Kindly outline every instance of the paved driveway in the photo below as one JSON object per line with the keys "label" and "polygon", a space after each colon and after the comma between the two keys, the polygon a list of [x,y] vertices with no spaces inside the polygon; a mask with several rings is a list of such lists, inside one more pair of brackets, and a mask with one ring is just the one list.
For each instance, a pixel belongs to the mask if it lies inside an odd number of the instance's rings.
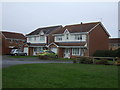
{"label": "paved driveway", "polygon": [[12,58],[8,56],[3,56],[2,61],[2,68],[3,68],[15,65],[20,64],[25,64],[38,63],[72,63],[72,61],[64,60],[58,61],[60,60],[40,60],[36,57],[26,58]]}

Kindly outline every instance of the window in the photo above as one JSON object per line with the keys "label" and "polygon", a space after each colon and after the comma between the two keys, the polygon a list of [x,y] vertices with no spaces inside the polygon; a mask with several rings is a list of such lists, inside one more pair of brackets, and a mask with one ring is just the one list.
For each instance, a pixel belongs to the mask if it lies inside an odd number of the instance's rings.
{"label": "window", "polygon": [[66,35],[66,39],[69,39],[69,35],[67,33]]}
{"label": "window", "polygon": [[62,36],[56,36],[56,40],[58,41],[62,41]]}
{"label": "window", "polygon": [[36,35],[34,38],[34,41],[36,41]]}
{"label": "window", "polygon": [[72,55],[79,55],[80,53],[80,52],[79,48],[73,48],[72,51]]}
{"label": "window", "polygon": [[82,35],[75,35],[75,40],[82,40]]}
{"label": "window", "polygon": [[45,37],[44,36],[40,36],[40,41],[44,41],[45,39]]}
{"label": "window", "polygon": [[31,41],[32,41],[32,37],[29,37],[28,40]]}

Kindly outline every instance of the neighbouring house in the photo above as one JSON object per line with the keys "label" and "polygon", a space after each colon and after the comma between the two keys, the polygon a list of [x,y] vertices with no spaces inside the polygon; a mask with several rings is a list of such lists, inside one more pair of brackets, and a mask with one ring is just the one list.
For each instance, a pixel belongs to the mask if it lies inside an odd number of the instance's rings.
{"label": "neighbouring house", "polygon": [[109,34],[101,22],[94,22],[90,23],[84,23],[73,25],[68,25],[60,29],[56,32],[53,34],[54,38],[54,42],[50,43],[47,47],[53,51],[58,54],[58,57],[71,58],[73,58],[77,56],[92,56],[95,52],[97,50],[107,50],[110,48],[108,47],[109,41],[109,36],[110,36]]}
{"label": "neighbouring house", "polygon": [[56,26],[52,26],[48,27],[39,28],[26,35],[27,39],[27,43],[24,47],[24,52],[29,53],[27,54],[31,56],[32,55],[37,55],[37,52],[38,54],[41,50],[48,49],[47,45],[54,41],[54,37],[51,35],[54,33],[59,29],[63,27],[60,25]]}
{"label": "neighbouring house", "polygon": [[115,50],[119,48],[120,48],[120,38],[109,38],[109,50]]}
{"label": "neighbouring house", "polygon": [[26,42],[26,38],[22,33],[10,32],[5,31],[1,31],[0,34],[0,38],[2,38],[2,54],[10,54],[10,53],[12,49],[19,49],[23,50],[24,46],[24,45]]}

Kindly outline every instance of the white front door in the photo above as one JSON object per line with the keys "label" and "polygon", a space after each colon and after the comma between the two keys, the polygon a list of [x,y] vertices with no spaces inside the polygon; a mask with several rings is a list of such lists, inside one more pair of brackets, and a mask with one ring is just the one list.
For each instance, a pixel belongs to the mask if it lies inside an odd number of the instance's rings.
{"label": "white front door", "polygon": [[51,52],[52,51],[55,53],[57,53],[57,48],[51,48]]}
{"label": "white front door", "polygon": [[64,54],[64,58],[70,58],[70,49],[69,48],[65,48]]}

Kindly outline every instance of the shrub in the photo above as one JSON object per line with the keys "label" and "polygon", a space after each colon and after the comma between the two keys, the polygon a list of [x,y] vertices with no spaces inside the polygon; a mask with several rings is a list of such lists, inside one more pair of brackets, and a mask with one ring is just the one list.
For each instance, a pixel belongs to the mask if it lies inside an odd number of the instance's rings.
{"label": "shrub", "polygon": [[79,63],[88,64],[92,64],[93,62],[93,60],[91,58],[87,57],[80,57],[79,59]]}
{"label": "shrub", "polygon": [[101,64],[108,65],[109,64],[107,60],[103,59],[99,60],[101,61],[96,62],[96,64]]}
{"label": "shrub", "polygon": [[38,58],[41,59],[48,59],[50,57],[43,55],[39,55]]}
{"label": "shrub", "polygon": [[73,63],[77,63],[77,59],[76,61],[74,58]]}
{"label": "shrub", "polygon": [[120,57],[120,48],[116,50],[114,50],[114,52],[116,56],[116,57]]}
{"label": "shrub", "polygon": [[116,56],[117,51],[109,50],[97,50],[93,55],[93,56],[100,57],[116,57],[117,55]]}

